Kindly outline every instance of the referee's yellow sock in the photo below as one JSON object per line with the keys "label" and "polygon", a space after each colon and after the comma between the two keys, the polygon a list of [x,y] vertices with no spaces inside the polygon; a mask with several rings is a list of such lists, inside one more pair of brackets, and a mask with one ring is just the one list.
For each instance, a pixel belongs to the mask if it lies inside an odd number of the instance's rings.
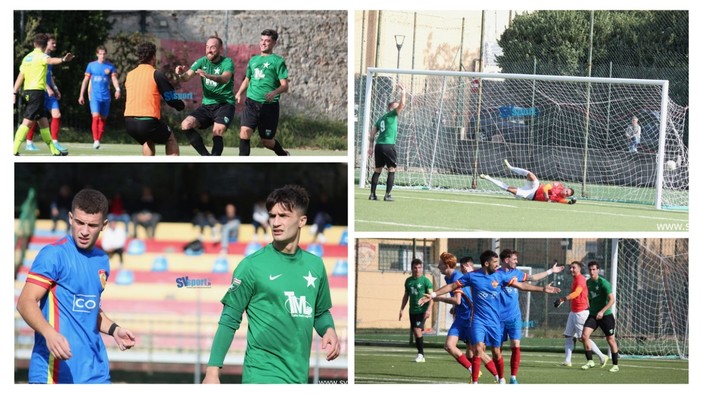
{"label": "referee's yellow sock", "polygon": [[46,128],[41,128],[40,131],[41,136],[43,141],[46,143],[50,150],[53,155],[59,155],[60,151],[57,149],[53,143],[51,136],[50,128],[48,127]]}
{"label": "referee's yellow sock", "polygon": [[24,142],[29,131],[29,127],[23,124],[21,124],[18,128],[15,135],[14,142],[13,150],[13,154],[18,154],[21,144]]}

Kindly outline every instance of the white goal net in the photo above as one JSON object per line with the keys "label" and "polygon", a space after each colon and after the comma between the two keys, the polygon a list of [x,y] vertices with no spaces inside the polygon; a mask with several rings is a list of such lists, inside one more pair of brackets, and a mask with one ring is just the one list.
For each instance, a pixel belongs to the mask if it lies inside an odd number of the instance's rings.
{"label": "white goal net", "polygon": [[[360,187],[367,186],[374,162],[365,155],[369,147],[368,134],[375,121],[386,112],[388,101],[398,100],[397,83],[401,83],[407,91],[406,106],[399,116],[396,148],[398,155],[398,171],[395,176],[395,184],[400,187],[474,191],[488,193],[504,192],[490,182],[479,179],[478,174],[483,173],[520,187],[525,179],[517,178],[502,166],[503,159],[509,160],[512,165],[530,170],[543,182],[560,181],[574,188],[577,198],[656,205],[660,209],[688,209],[688,150],[682,139],[687,110],[668,99],[668,81],[528,75],[381,69],[369,68],[363,88],[364,95],[362,147],[360,153]],[[633,152],[626,130],[636,116],[641,129],[640,142]]]}

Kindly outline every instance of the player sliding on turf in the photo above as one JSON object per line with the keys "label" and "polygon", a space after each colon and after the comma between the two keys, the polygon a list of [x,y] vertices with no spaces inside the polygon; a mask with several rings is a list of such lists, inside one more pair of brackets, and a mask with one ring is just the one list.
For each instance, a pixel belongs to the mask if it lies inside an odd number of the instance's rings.
{"label": "player sliding on turf", "polygon": [[526,176],[527,181],[522,187],[518,188],[508,185],[501,181],[484,174],[480,174],[480,179],[485,179],[493,183],[499,187],[515,195],[515,197],[530,200],[546,202],[554,202],[572,204],[576,203],[576,198],[568,198],[573,196],[574,192],[572,188],[565,187],[561,182],[553,182],[542,185],[533,173],[525,169],[511,166],[506,159],[502,161],[506,167],[514,173],[522,176]]}

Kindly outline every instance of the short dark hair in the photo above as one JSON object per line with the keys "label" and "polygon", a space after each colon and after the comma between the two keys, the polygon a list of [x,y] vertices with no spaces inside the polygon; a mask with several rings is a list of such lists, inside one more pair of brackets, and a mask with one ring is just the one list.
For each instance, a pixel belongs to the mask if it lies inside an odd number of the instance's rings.
{"label": "short dark hair", "polygon": [[499,255],[500,260],[503,260],[515,254],[518,255],[518,254],[515,250],[507,249],[509,248],[502,250],[500,254]]}
{"label": "short dark hair", "polygon": [[473,263],[473,258],[470,256],[465,256],[461,258],[459,262],[461,264]]}
{"label": "short dark hair", "polygon": [[104,50],[107,54],[107,48],[103,45],[98,45],[96,48],[96,55],[100,50]]}
{"label": "short dark hair", "polygon": [[411,265],[413,267],[417,265],[422,265],[423,267],[423,261],[420,259],[416,258],[412,260]]}
{"label": "short dark hair", "polygon": [[39,33],[35,35],[34,40],[34,46],[37,46],[43,49],[45,49],[48,43],[48,35],[44,33]]}
{"label": "short dark hair", "polygon": [[217,35],[216,34],[208,37],[208,42],[211,39],[216,39],[218,42],[220,48],[223,47],[223,42],[221,38]]}
{"label": "short dark hair", "polygon": [[277,41],[278,37],[278,34],[276,30],[270,29],[266,29],[261,32],[262,37],[263,36],[267,36],[271,37],[274,41]]}
{"label": "short dark hair", "polygon": [[104,220],[107,216],[109,203],[106,197],[102,192],[92,189],[82,189],[73,197],[71,211],[74,212],[79,209],[88,214],[94,214],[101,213]]}
{"label": "short dark hair", "polygon": [[493,258],[497,258],[498,254],[495,252],[491,250],[486,250],[480,255],[480,259],[481,265],[482,266]]}
{"label": "short dark hair", "polygon": [[574,196],[575,194],[575,190],[572,188],[568,187],[567,189],[566,187],[566,190],[570,190],[571,192],[571,196]]}
{"label": "short dark hair", "polygon": [[306,215],[309,204],[309,195],[305,188],[298,185],[286,185],[277,189],[270,193],[266,200],[266,209],[270,211],[274,205],[280,203],[285,210],[292,210],[297,209]]}
{"label": "short dark hair", "polygon": [[598,262],[596,261],[590,261],[588,264],[588,268],[592,267],[593,266],[597,267],[598,271],[600,268],[600,266]]}
{"label": "short dark hair", "polygon": [[578,265],[582,270],[582,263],[579,261],[573,261],[568,265]]}
{"label": "short dark hair", "polygon": [[155,57],[156,51],[156,47],[154,43],[148,42],[144,42],[139,44],[137,48],[137,54],[140,64],[148,63]]}

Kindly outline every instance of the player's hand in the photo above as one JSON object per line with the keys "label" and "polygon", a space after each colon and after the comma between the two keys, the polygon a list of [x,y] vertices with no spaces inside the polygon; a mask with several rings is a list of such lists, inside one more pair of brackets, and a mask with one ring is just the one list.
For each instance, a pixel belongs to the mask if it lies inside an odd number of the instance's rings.
{"label": "player's hand", "polygon": [[85,103],[84,97],[82,96],[80,96],[78,100],[78,101],[80,105],[84,105]]}
{"label": "player's hand", "polygon": [[115,91],[115,100],[116,100],[120,99],[121,95],[121,91]]}
{"label": "player's hand", "polygon": [[69,62],[73,60],[75,56],[70,52],[68,52],[62,57],[62,61],[65,62]]}
{"label": "player's hand", "polygon": [[571,205],[576,203],[576,199],[572,199],[570,200],[569,200],[568,204],[569,204]]}
{"label": "player's hand", "polygon": [[63,335],[56,331],[52,330],[52,332],[45,336],[46,345],[52,356],[59,360],[67,360],[72,357],[72,353],[69,344],[67,340]]}
{"label": "player's hand", "polygon": [[208,366],[206,370],[206,374],[202,382],[204,384],[220,384],[219,373],[219,367],[215,366]]}
{"label": "player's hand", "polygon": [[325,334],[322,338],[322,349],[326,350],[326,360],[329,361],[336,359],[340,353],[340,344],[334,328],[328,328]]}
{"label": "player's hand", "polygon": [[113,334],[113,337],[119,349],[123,351],[131,348],[135,346],[135,337],[133,333],[127,329],[122,327],[118,327]]}
{"label": "player's hand", "polygon": [[273,102],[273,99],[274,101],[276,95],[273,90],[270,92],[265,94],[264,96],[266,100],[266,102]]}
{"label": "player's hand", "polygon": [[175,67],[175,74],[178,76],[182,76],[186,71],[186,66],[182,65],[179,65]]}
{"label": "player's hand", "polygon": [[57,101],[58,100],[60,100],[62,96],[59,90],[57,88],[55,91]]}
{"label": "player's hand", "polygon": [[199,70],[195,71],[196,74],[201,77],[207,79],[206,72],[201,69],[197,69]]}
{"label": "player's hand", "polygon": [[432,300],[432,298],[430,294],[425,294],[422,298],[418,300],[418,304],[421,305],[423,305]]}
{"label": "player's hand", "polygon": [[399,84],[398,82],[397,87],[400,91],[404,91],[404,88],[402,84],[400,82]]}
{"label": "player's hand", "polygon": [[544,287],[544,291],[545,293],[554,294],[560,293],[560,288],[554,287],[552,285],[553,282],[550,283]]}
{"label": "player's hand", "polygon": [[402,319],[403,311],[402,308],[399,312],[399,319],[397,320],[401,321]]}
{"label": "player's hand", "polygon": [[552,269],[553,273],[558,273],[562,272],[565,268],[565,264],[564,266],[558,266],[558,262],[556,261],[551,269]]}
{"label": "player's hand", "polygon": [[554,307],[557,308],[559,307],[565,302],[563,298],[560,298],[555,301],[554,302]]}

